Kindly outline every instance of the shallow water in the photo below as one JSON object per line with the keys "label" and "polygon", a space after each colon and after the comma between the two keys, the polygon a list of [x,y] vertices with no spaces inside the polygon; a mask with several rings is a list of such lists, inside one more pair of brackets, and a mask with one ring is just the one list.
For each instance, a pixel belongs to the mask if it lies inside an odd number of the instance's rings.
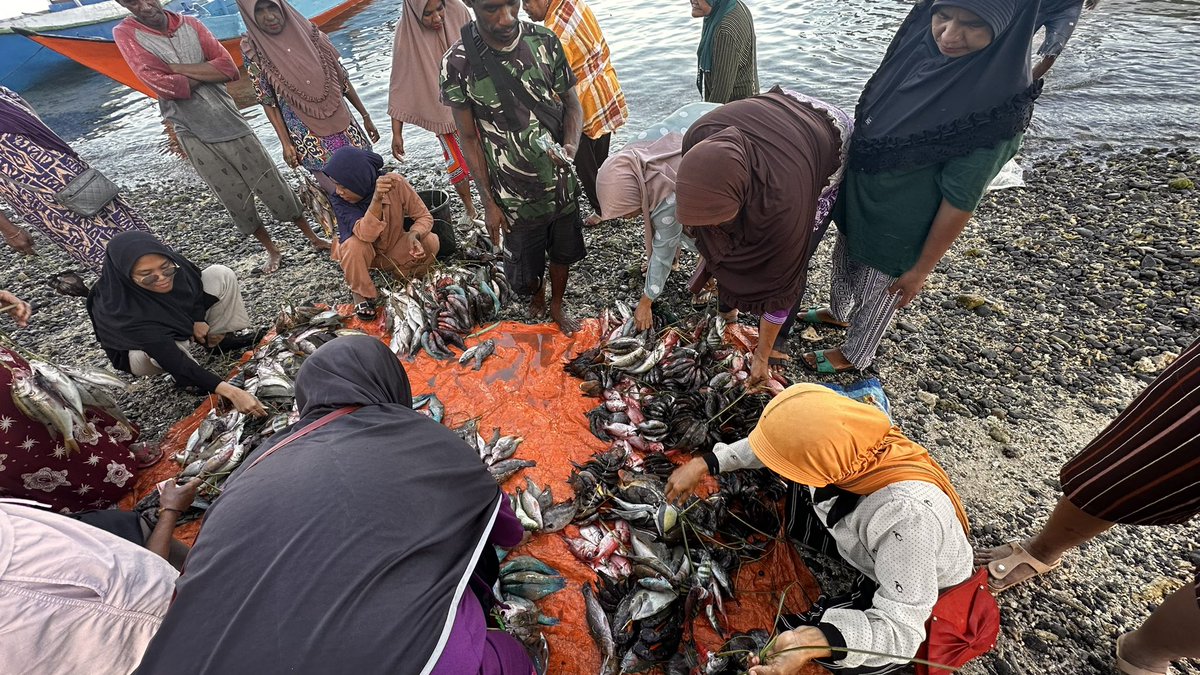
{"label": "shallow water", "polygon": [[[1086,13],[1066,53],[1053,68],[1035,116],[1030,147],[1058,149],[1068,144],[1131,146],[1200,146],[1200,79],[1195,76],[1195,63],[1200,60],[1200,0],[1104,0],[1099,9]],[[779,82],[852,109],[860,89],[877,64],[909,4],[890,0],[750,0],[758,34],[760,80],[764,88]],[[26,94],[47,122],[100,167],[115,173],[170,176],[189,171],[172,151],[154,102],[101,76],[84,71],[50,81]],[[654,122],[684,103],[699,99],[693,82],[700,21],[691,19],[687,0],[591,0],[605,33],[631,110],[630,125],[617,138]],[[391,143],[386,112],[390,54],[399,0],[375,0],[329,31],[383,137],[375,149],[387,156]],[[442,161],[431,133],[406,125],[407,166],[432,167]],[[280,157],[277,140],[261,109],[254,105],[244,111],[273,156]]]}

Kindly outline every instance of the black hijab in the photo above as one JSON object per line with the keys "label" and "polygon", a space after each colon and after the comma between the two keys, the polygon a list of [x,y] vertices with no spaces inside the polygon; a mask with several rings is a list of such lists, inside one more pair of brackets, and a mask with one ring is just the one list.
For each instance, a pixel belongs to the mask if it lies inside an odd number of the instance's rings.
{"label": "black hijab", "polygon": [[[898,31],[878,69],[866,85],[858,103],[849,168],[872,173],[910,169],[964,156],[979,148],[991,147],[1026,130],[1042,83],[1032,81],[1030,53],[1044,0],[923,0],[916,5]],[[961,7],[978,15],[993,29],[993,40],[985,49],[955,59],[941,54],[932,36],[931,22],[939,6]]]}
{"label": "black hijab", "polygon": [[334,193],[330,184],[322,182],[329,196],[338,224],[339,241],[344,241],[352,235],[354,224],[365,215],[373,197],[377,180],[383,168],[384,161],[380,154],[350,146],[344,146],[336,151],[320,172],[340,185],[363,197],[359,202],[351,203]]}
{"label": "black hijab", "polygon": [[[109,241],[100,277],[89,293],[86,304],[97,339],[103,348],[120,351],[136,350],[169,337],[172,341],[187,340],[192,336],[194,322],[204,320],[205,311],[219,300],[204,292],[200,272],[194,264],[148,233],[132,231],[118,234]],[[149,254],[160,254],[179,266],[172,290],[167,293],[156,293],[141,286],[132,279],[132,271],[138,259]]]}
{"label": "black hijab", "polygon": [[327,343],[306,360],[297,378],[297,398],[304,418],[292,428],[298,429],[330,411],[351,403],[364,406],[306,435],[249,468],[262,449],[248,456],[209,511],[177,587],[177,594],[137,673],[171,673],[185,662],[191,672],[355,672],[422,673],[441,657],[459,602],[480,556],[493,554],[486,543],[503,495],[474,452],[447,428],[409,409],[411,393],[401,364],[379,340],[366,336],[344,336]]}

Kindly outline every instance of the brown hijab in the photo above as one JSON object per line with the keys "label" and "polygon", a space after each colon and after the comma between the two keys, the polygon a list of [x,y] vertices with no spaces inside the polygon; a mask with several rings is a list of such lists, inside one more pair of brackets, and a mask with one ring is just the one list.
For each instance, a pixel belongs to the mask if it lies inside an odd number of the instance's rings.
{"label": "brown hijab", "polygon": [[351,125],[352,119],[343,98],[347,83],[346,74],[340,63],[340,56],[328,37],[311,22],[284,0],[264,0],[277,6],[284,15],[284,29],[279,35],[269,35],[258,27],[254,19],[254,8],[258,0],[237,0],[247,31],[242,43],[245,54],[258,65],[278,96],[287,102],[313,134],[323,137],[341,133]]}
{"label": "brown hijab", "polygon": [[426,28],[420,21],[428,0],[404,0],[402,14],[395,33],[389,95],[388,112],[390,117],[402,122],[415,124],[433,133],[442,135],[454,132],[455,126],[451,109],[440,101],[439,83],[442,58],[452,45],[460,39],[461,28],[472,20],[463,0],[446,0],[443,27],[437,31]]}
{"label": "brown hijab", "polygon": [[695,238],[708,272],[717,278],[721,301],[744,312],[761,313],[790,308],[802,295],[806,281],[810,244],[819,196],[840,162],[841,137],[824,113],[789,96],[777,88],[766,94],[730,103],[703,116],[687,131],[676,182],[677,216]]}

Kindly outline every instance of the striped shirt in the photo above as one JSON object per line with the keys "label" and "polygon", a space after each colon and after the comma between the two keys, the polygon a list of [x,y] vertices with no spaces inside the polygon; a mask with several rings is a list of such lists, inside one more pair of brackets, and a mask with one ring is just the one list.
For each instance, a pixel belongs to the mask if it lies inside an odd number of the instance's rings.
{"label": "striped shirt", "polygon": [[543,23],[558,36],[577,80],[576,91],[583,110],[583,132],[588,138],[597,139],[616,130],[626,123],[628,116],[626,101],[611,61],[609,48],[594,14],[584,0],[553,0]]}
{"label": "striped shirt", "polygon": [[756,42],[752,14],[741,0],[737,0],[736,5],[724,18],[717,30],[713,49],[712,72],[702,76],[704,97],[706,102],[725,103],[759,95],[759,83],[757,69]]}

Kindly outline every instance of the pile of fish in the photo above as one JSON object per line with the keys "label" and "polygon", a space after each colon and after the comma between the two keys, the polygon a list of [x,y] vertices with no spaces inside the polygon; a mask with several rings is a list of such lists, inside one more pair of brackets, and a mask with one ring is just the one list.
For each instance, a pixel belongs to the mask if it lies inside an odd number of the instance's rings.
{"label": "pile of fish", "polygon": [[113,374],[102,370],[55,365],[43,360],[29,359],[29,370],[12,368],[11,396],[14,403],[26,416],[45,425],[52,434],[60,437],[67,452],[79,452],[79,442],[96,443],[101,433],[87,417],[85,409],[90,407],[102,410],[116,420],[116,426],[102,430],[110,435],[127,440],[133,436],[134,427],[123,415],[112,395],[125,391],[126,383]]}
{"label": "pile of fish", "polygon": [[502,563],[499,572],[500,604],[497,611],[505,631],[525,644],[534,661],[538,673],[548,673],[549,649],[541,628],[557,625],[559,621],[542,613],[535,602],[563,589],[567,583],[560,573],[536,558],[525,555]]}
{"label": "pile of fish", "polygon": [[[382,289],[387,326],[391,333],[390,347],[396,355],[406,358],[414,356],[422,350],[439,361],[454,358],[451,347],[468,352],[464,339],[476,326],[497,317],[501,308],[513,295],[501,265],[493,261],[469,267],[444,267],[430,274],[426,279],[410,281],[398,290]],[[464,355],[460,363],[476,359],[476,370],[494,349],[494,341],[487,347],[477,346],[470,357]]]}
{"label": "pile of fish", "polygon": [[[265,418],[255,418],[221,406],[215,406],[189,437],[184,448],[172,457],[182,468],[176,479],[182,481],[199,477],[204,481],[192,506],[199,511],[205,509],[219,492],[226,478],[264,441],[298,421],[299,415],[295,402],[295,380],[305,359],[323,345],[339,336],[364,333],[342,327],[345,319],[335,310],[305,305],[283,307],[275,322],[276,336],[255,349],[251,356],[228,381],[257,397],[268,413]],[[157,506],[158,492],[154,491],[137,505],[139,511],[152,509]],[[184,516],[184,521],[196,517],[194,511]]]}
{"label": "pile of fish", "polygon": [[[695,621],[705,621],[720,635],[729,636],[724,606],[736,593],[734,581],[742,563],[761,558],[781,527],[780,503],[785,485],[769,471],[737,471],[718,477],[719,490],[707,499],[691,498],[685,505],[670,504],[665,497],[667,479],[676,466],[671,456],[710,450],[715,443],[737,441],[748,435],[771,396],[787,383],[776,379],[767,393],[751,393],[742,385],[749,377],[748,355],[725,343],[725,323],[715,314],[700,315],[656,331],[637,332],[628,307],[618,305],[617,319],[606,311],[600,317],[602,340],[597,347],[580,354],[565,365],[568,372],[583,380],[581,390],[601,401],[588,415],[591,432],[610,446],[576,468],[568,481],[575,491],[577,535],[563,537],[574,556],[597,573],[596,585],[584,587],[589,629],[602,655],[602,675],[645,671],[658,666],[668,673],[692,673],[700,663],[692,629]],[[744,661],[724,657],[708,661],[704,673],[739,673]]]}
{"label": "pile of fish", "polygon": [[731,442],[747,437],[770,397],[788,384],[780,376],[767,382],[770,393],[749,393],[742,384],[749,378],[749,356],[724,342],[725,323],[717,314],[705,314],[658,332],[636,332],[628,306],[617,304],[621,321],[614,321],[607,309],[600,317],[603,337],[599,345],[578,355],[566,365],[567,372],[582,379],[581,390],[602,400],[599,406],[588,413],[591,433],[626,452],[655,453],[667,451],[699,452],[709,450],[715,442]]}
{"label": "pile of fish", "polygon": [[762,557],[782,525],[778,504],[785,485],[767,470],[734,472],[720,477],[718,492],[705,499],[693,498],[678,507],[665,499],[665,477],[673,467],[662,457],[635,470],[617,448],[596,454],[572,474],[571,483],[576,491],[578,536],[564,536],[571,554],[598,574],[594,587],[584,587],[589,629],[599,649],[603,663],[601,674],[641,672],[660,665],[668,672],[688,673],[697,662],[692,625],[698,620],[707,622],[720,636],[728,634],[724,605],[736,595],[734,580],[742,563]]}
{"label": "pile of fish", "polygon": [[482,461],[498,484],[502,484],[523,469],[537,466],[536,461],[513,458],[524,438],[517,436],[501,435],[500,429],[496,427],[490,440],[485,440],[478,430],[478,420],[474,418],[451,430],[471,447],[477,451]]}

